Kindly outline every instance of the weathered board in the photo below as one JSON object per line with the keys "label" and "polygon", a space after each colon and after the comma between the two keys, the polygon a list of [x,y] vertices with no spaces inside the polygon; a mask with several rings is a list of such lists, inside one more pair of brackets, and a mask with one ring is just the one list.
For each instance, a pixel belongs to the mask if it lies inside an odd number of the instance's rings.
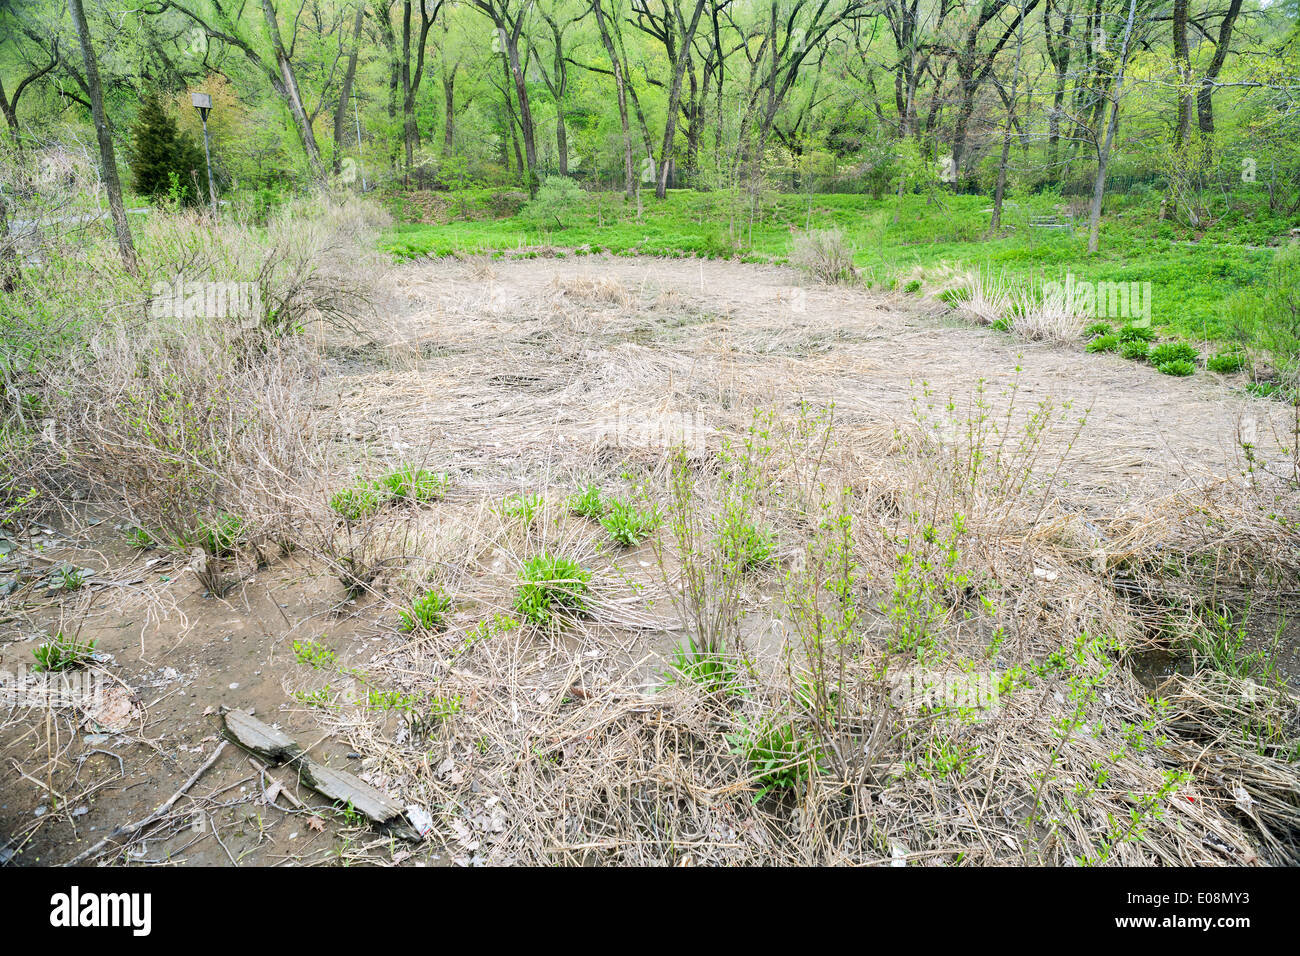
{"label": "weathered board", "polygon": [[388,823],[404,813],[404,807],[386,794],[366,783],[350,773],[305,760],[299,768],[300,778],[304,784],[322,795],[339,803],[349,806],[375,823],[381,824]]}
{"label": "weathered board", "polygon": [[407,823],[405,808],[383,792],[345,771],[335,769],[313,761],[293,739],[283,732],[255,718],[246,711],[228,709],[222,714],[225,732],[238,745],[274,764],[291,762],[303,784],[330,800],[350,807],[387,831],[403,838],[418,841],[423,837]]}
{"label": "weathered board", "polygon": [[255,718],[246,711],[231,709],[222,714],[226,734],[241,747],[260,756],[274,764],[279,764],[299,757],[302,751],[298,744],[283,732]]}

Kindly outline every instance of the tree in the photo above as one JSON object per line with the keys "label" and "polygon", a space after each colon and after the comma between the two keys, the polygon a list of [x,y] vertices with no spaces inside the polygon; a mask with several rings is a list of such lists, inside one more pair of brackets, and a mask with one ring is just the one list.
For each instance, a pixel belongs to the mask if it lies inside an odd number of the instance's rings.
{"label": "tree", "polygon": [[131,161],[133,187],[137,192],[154,198],[175,196],[188,206],[208,202],[206,175],[201,174],[205,161],[202,151],[190,137],[179,130],[175,121],[164,108],[156,92],[151,92],[144,98],[133,132],[134,137]]}
{"label": "tree", "polygon": [[111,216],[123,264],[129,273],[138,276],[138,268],[133,241],[124,206],[114,150],[103,106],[102,88],[88,25],[81,0],[68,0],[68,5],[83,54],[86,81],[99,148],[103,179],[108,196]]}

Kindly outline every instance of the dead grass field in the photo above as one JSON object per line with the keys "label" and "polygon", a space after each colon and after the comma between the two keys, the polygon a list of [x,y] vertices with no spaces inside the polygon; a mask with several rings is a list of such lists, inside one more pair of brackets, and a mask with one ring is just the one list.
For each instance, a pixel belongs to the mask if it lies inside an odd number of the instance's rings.
{"label": "dead grass field", "polygon": [[[99,639],[100,667],[124,689],[117,724],[72,712],[35,724],[19,709],[3,719],[0,833],[14,863],[61,862],[154,807],[185,781],[216,745],[219,706],[249,707],[435,821],[425,844],[395,843],[301,793],[302,808],[268,796],[268,772],[230,751],[160,821],[97,857],[102,861],[539,863],[1276,864],[1300,859],[1300,714],[1285,681],[1300,673],[1294,630],[1281,645],[1252,630],[1247,648],[1269,647],[1281,679],[1227,673],[1176,635],[1199,627],[1205,602],[1228,602],[1285,625],[1297,598],[1300,504],[1286,482],[1294,449],[1286,407],[1246,397],[1203,375],[1184,382],[1126,362],[965,326],[939,305],[852,288],[808,284],[792,270],[722,262],[578,257],[410,263],[386,275],[376,314],[356,335],[318,335],[307,398],[321,471],[294,486],[295,515],[276,526],[281,553],[246,547],[225,562],[225,595],[208,597],[186,556],[126,547],[120,506],[99,489],[54,520],[38,560],[92,566],[94,575],[72,594],[20,589],[7,600],[0,669],[12,669],[57,627]],[[904,713],[890,703],[887,674],[913,669],[1013,674],[995,714]],[[583,614],[547,628],[519,621],[519,571],[538,553],[570,556],[591,573]],[[332,492],[405,463],[450,475],[447,496],[342,522],[324,506]],[[566,502],[589,484],[663,515],[650,539],[623,548]],[[720,544],[729,515],[773,535],[771,558],[738,565]],[[397,614],[431,585],[454,600],[442,627],[401,631]],[[725,680],[692,680],[672,663],[684,639],[707,645]],[[508,495],[540,495],[532,515],[512,514]]]}

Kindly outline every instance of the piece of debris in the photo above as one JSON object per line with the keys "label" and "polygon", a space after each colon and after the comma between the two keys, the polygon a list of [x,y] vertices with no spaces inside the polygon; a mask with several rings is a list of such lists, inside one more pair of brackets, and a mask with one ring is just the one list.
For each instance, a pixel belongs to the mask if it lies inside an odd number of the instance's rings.
{"label": "piece of debris", "polygon": [[240,746],[273,764],[291,762],[298,773],[301,783],[332,801],[348,807],[395,835],[418,842],[423,836],[407,822],[404,808],[391,797],[348,772],[335,769],[313,761],[293,739],[283,732],[255,718],[249,712],[226,708],[222,713],[224,730],[229,738]]}

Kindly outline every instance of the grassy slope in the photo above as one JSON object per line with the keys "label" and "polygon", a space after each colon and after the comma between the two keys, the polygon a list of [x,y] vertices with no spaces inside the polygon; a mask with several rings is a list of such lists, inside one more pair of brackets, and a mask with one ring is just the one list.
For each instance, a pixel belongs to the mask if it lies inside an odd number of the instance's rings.
{"label": "grassy slope", "polygon": [[1056,196],[1028,197],[1007,208],[1000,237],[987,239],[990,200],[977,196],[905,197],[900,206],[892,196],[877,200],[861,195],[768,194],[752,222],[746,202],[718,193],[672,192],[664,203],[645,198],[641,220],[620,194],[590,194],[585,207],[568,213],[563,228],[541,229],[521,213],[493,219],[490,191],[476,190],[448,196],[443,203],[444,223],[401,224],[385,237],[384,248],[401,257],[524,250],[538,245],[621,254],[735,256],[756,261],[784,261],[794,233],[803,228],[839,228],[856,250],[855,261],[870,283],[891,286],[897,277],[949,266],[1002,273],[1020,283],[1036,284],[1073,275],[1076,280],[1152,282],[1153,319],[1172,333],[1203,341],[1226,338],[1226,303],[1236,292],[1261,280],[1275,252],[1264,245],[1300,222],[1268,218],[1241,201],[1199,237],[1160,219],[1153,205],[1120,201],[1103,222],[1101,252],[1091,257],[1086,253],[1086,228],[1067,233],[1028,226],[1029,215],[1055,213]]}

